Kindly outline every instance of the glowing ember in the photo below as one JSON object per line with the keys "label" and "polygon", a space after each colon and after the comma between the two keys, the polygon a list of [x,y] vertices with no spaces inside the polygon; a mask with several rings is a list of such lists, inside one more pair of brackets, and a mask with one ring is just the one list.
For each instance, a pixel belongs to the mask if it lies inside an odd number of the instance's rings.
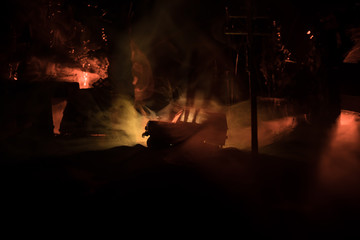
{"label": "glowing ember", "polygon": [[175,116],[173,120],[172,119],[172,123],[176,123],[182,115],[183,114],[183,110],[180,110]]}
{"label": "glowing ember", "polygon": [[107,42],[107,35],[105,34],[105,30],[106,29],[102,28],[102,40],[103,38],[104,42]]}

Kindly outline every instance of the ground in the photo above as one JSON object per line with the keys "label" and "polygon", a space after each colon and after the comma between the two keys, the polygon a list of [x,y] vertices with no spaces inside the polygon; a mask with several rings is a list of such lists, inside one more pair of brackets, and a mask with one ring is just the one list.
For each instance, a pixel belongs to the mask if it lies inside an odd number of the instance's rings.
{"label": "ground", "polygon": [[[261,147],[259,155],[254,157],[248,150],[242,150],[232,147],[219,148],[196,142],[196,138],[190,139],[182,144],[168,149],[151,149],[139,144],[132,146],[119,146],[101,150],[62,153],[30,154],[15,154],[9,150],[9,144],[2,148],[1,173],[2,205],[2,218],[11,226],[30,226],[31,231],[60,227],[66,229],[70,226],[77,228],[82,225],[87,229],[91,226],[105,225],[109,229],[135,234],[156,235],[170,231],[174,235],[190,236],[194,232],[203,235],[219,234],[223,237],[228,234],[237,237],[249,236],[261,238],[302,239],[333,237],[344,239],[359,234],[357,230],[360,207],[360,191],[358,187],[360,182],[359,148],[360,126],[359,113],[343,110],[337,120],[331,124],[312,124],[306,121],[299,122],[292,131],[288,132],[272,143]],[[40,148],[38,140],[29,149]]]}

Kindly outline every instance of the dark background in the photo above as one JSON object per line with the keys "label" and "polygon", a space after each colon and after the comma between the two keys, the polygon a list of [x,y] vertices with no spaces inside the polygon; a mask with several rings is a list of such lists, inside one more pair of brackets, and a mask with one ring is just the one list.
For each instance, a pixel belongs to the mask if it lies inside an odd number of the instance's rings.
{"label": "dark background", "polygon": [[[0,27],[2,34],[0,48],[2,85],[1,114],[4,135],[1,139],[1,217],[7,224],[1,227],[36,234],[49,230],[55,235],[71,228],[92,233],[101,227],[115,231],[120,237],[128,233],[144,235],[164,234],[168,238],[178,235],[192,236],[194,231],[201,236],[216,234],[243,237],[249,235],[255,238],[307,239],[328,237],[347,238],[358,234],[359,193],[357,185],[323,186],[318,181],[318,169],[323,148],[329,140],[328,131],[340,112],[340,94],[358,96],[358,64],[343,64],[344,57],[356,45],[349,29],[359,28],[359,1],[340,1],[336,3],[313,1],[254,1],[254,15],[267,15],[281,25],[282,42],[292,54],[292,59],[297,62],[293,80],[280,96],[305,106],[305,113],[318,113],[311,124],[301,124],[290,135],[271,146],[303,153],[298,156],[283,158],[261,154],[254,159],[249,152],[231,148],[220,149],[200,144],[194,138],[171,149],[151,149],[140,145],[122,146],[100,151],[61,151],[60,145],[48,144],[53,141],[51,117],[49,121],[48,93],[71,94],[59,86],[26,85],[33,80],[27,71],[20,72],[18,83],[8,82],[8,67],[11,62],[25,62],[31,56],[48,59],[75,67],[79,67],[67,53],[72,48],[79,49],[83,41],[90,40],[93,54],[106,55],[110,60],[109,78],[111,89],[82,91],[85,96],[106,96],[110,92],[134,99],[130,55],[129,39],[133,39],[148,57],[154,73],[160,79],[169,79],[172,89],[178,89],[170,94],[171,99],[184,92],[201,90],[223,104],[227,104],[222,84],[199,81],[216,59],[222,72],[233,71],[238,43],[243,49],[244,43],[225,38],[222,31],[226,6],[235,14],[247,14],[242,1],[59,1],[60,12],[52,23],[48,23],[48,13],[57,9],[49,10],[49,1],[8,1],[2,3]],[[163,93],[143,104],[158,110],[168,103]],[[239,81],[237,102],[248,99],[247,79]],[[312,48],[320,64],[314,72],[307,60]],[[259,94],[268,97],[263,78],[259,77]],[[60,34],[62,41],[52,43],[51,28]],[[99,101],[105,109],[114,99],[105,97]],[[240,52],[242,74],[247,74],[244,69],[245,53]],[[101,28],[105,28],[108,39],[106,44],[101,38]],[[13,130],[6,125],[14,120],[20,127]],[[310,29],[314,34],[314,41],[309,41],[306,32]],[[255,53],[258,59],[265,48],[260,46]],[[309,87],[310,79],[317,79],[314,83],[315,87]],[[70,148],[76,149],[80,143],[76,141]],[[33,122],[30,132],[26,122]],[[343,190],[334,193],[332,187]]]}

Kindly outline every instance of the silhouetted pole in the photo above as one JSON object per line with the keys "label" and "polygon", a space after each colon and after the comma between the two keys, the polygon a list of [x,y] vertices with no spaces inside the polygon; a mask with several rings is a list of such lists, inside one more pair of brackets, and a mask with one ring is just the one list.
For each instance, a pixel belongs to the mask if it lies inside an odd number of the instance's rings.
{"label": "silhouetted pole", "polygon": [[247,0],[247,8],[248,12],[247,21],[247,30],[248,34],[247,35],[247,68],[249,80],[249,87],[251,107],[251,144],[252,152],[253,156],[257,156],[258,152],[258,137],[257,114],[257,104],[256,79],[256,75],[254,70],[253,53],[252,49],[253,45],[253,30],[252,26],[253,14],[253,9],[252,0]]}

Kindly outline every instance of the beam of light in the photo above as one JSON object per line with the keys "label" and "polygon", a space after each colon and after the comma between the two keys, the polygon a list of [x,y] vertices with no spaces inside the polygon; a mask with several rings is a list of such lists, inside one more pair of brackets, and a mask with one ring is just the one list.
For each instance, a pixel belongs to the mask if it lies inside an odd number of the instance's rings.
{"label": "beam of light", "polygon": [[113,105],[109,112],[110,116],[109,128],[114,132],[118,132],[121,133],[114,137],[114,141],[119,145],[128,146],[132,146],[138,144],[146,146],[146,140],[148,139],[141,137],[146,125],[149,120],[155,118],[154,115],[146,116],[140,113],[136,110],[134,105],[132,101],[126,98],[120,97],[114,101]]}
{"label": "beam of light", "polygon": [[63,117],[63,113],[67,104],[67,102],[66,100],[52,99],[52,110],[53,124],[54,128],[53,131],[55,135],[60,134],[60,125]]}
{"label": "beam of light", "polygon": [[[244,150],[251,150],[251,132],[250,109],[250,103],[247,101],[234,105],[229,108],[227,112],[228,132],[228,138],[226,142],[225,147],[232,147]],[[289,133],[294,129],[298,122],[295,120],[295,116],[290,116],[284,113],[277,113],[278,116],[274,117],[269,117],[269,109],[262,108],[260,103],[258,113],[258,130],[259,146],[263,147],[272,143],[282,136]]]}
{"label": "beam of light", "polygon": [[319,182],[321,186],[336,192],[348,192],[354,189],[354,187],[360,185],[360,177],[358,173],[360,170],[360,160],[359,162],[360,152],[359,146],[360,138],[360,114],[355,112],[342,110],[338,119],[330,134],[330,140],[328,144],[325,148],[319,164]]}

